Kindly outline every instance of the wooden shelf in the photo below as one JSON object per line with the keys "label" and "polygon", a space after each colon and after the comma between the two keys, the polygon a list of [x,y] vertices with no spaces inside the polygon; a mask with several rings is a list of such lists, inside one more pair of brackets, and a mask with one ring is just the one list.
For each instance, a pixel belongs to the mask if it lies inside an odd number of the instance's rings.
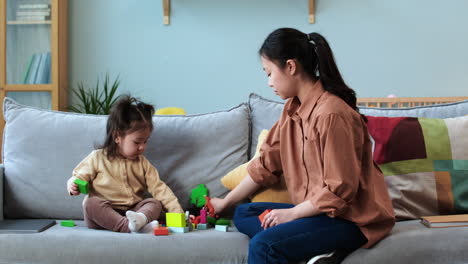
{"label": "wooden shelf", "polygon": [[26,25],[43,24],[51,24],[53,23],[49,20],[50,21],[9,21],[8,20],[7,25]]}
{"label": "wooden shelf", "polygon": [[[170,0],[162,0],[163,2],[163,22],[165,25],[169,25],[170,23]],[[309,0],[309,19],[308,17],[309,23],[315,23],[315,0]]]}
{"label": "wooden shelf", "polygon": [[170,0],[162,0],[163,2],[163,22],[166,26],[167,25],[170,23]]}
{"label": "wooden shelf", "polygon": [[309,0],[309,23],[313,24],[314,22],[315,24],[315,0]]}

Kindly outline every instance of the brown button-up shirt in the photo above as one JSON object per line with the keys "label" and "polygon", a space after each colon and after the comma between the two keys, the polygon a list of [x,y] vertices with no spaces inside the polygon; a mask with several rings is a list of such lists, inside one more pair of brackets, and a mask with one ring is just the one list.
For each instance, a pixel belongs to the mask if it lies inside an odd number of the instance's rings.
{"label": "brown button-up shirt", "polygon": [[124,210],[143,200],[145,191],[148,191],[155,199],[159,200],[168,212],[184,213],[179,203],[177,198],[172,191],[164,182],[160,180],[158,172],[154,166],[142,155],[138,156],[135,160],[120,158],[109,160],[102,149],[91,152],[83,161],[81,161],[73,171],[73,176],[88,182],[90,186],[89,191],[89,196],[96,196],[109,201],[113,208]]}
{"label": "brown button-up shirt", "polygon": [[383,175],[373,160],[372,153],[372,144],[369,137],[366,124],[361,115],[351,108],[340,98],[324,90],[319,80],[306,96],[301,103],[297,97],[288,100],[285,105],[281,116],[271,129],[267,138],[260,151],[260,156],[248,165],[248,171],[254,181],[262,185],[267,186],[275,183],[279,180],[279,176],[283,173],[291,199],[295,205],[308,200],[319,210],[331,217],[339,217],[354,222],[368,239],[368,243],[363,247],[370,247],[388,234],[394,225],[395,221],[393,209]]}

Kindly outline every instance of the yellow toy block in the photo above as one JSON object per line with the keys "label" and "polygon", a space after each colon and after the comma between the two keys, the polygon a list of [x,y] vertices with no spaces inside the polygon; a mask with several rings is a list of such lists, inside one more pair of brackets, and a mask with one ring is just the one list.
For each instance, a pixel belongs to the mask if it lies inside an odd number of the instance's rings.
{"label": "yellow toy block", "polygon": [[166,213],[166,223],[167,227],[186,227],[186,223],[185,214],[183,213]]}

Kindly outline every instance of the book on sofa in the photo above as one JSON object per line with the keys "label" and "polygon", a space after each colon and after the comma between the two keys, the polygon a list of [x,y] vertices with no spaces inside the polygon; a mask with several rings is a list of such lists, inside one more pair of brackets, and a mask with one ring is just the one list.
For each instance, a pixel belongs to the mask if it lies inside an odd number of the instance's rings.
{"label": "book on sofa", "polygon": [[449,215],[429,216],[425,216],[421,217],[421,223],[430,228],[454,227],[467,226],[468,226],[468,214],[461,214],[459,215]]}
{"label": "book on sofa", "polygon": [[6,220],[0,220],[0,234],[10,233],[11,234],[37,233],[45,230],[57,223],[53,220],[41,219],[10,219]]}

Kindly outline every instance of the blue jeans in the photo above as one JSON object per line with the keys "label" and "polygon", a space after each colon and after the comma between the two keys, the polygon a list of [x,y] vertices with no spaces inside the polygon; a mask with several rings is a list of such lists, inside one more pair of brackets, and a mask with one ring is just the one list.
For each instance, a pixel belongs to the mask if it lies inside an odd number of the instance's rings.
{"label": "blue jeans", "polygon": [[279,209],[292,208],[293,204],[271,203],[260,202],[262,203],[250,203],[239,205],[236,209],[234,217],[234,223],[238,230],[251,238],[249,245],[248,262],[252,264],[270,263],[287,263],[290,261],[300,261],[307,260],[314,256],[331,252],[336,249],[343,249],[352,251],[360,247],[366,243],[367,239],[353,222],[338,218],[331,218],[324,214],[311,217],[302,218],[263,230],[258,216],[266,209]]}

